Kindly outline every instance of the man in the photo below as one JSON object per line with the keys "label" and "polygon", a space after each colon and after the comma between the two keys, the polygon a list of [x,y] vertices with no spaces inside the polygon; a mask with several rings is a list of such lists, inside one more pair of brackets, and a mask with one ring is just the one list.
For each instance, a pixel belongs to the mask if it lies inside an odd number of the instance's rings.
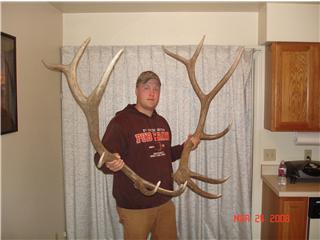
{"label": "man", "polygon": [[[177,239],[175,216],[175,208],[170,196],[163,195],[158,193],[152,196],[146,196],[136,189],[130,179],[120,171],[125,162],[130,168],[143,178],[154,183],[161,181],[161,187],[167,189],[173,189],[172,168],[172,162],[180,158],[183,147],[183,145],[171,146],[171,133],[170,128],[166,120],[158,114],[155,109],[159,102],[161,85],[160,78],[153,71],[147,71],[141,73],[137,80],[135,93],[137,97],[137,104],[130,104],[116,115],[110,122],[103,137],[102,142],[109,151],[113,153],[118,153],[118,159],[107,163],[100,169],[105,173],[114,173],[113,190],[113,195],[115,198],[120,221],[124,227],[124,235],[125,239],[146,239],[150,232],[153,239]],[[199,139],[191,137],[195,149],[199,143]],[[95,163],[98,164],[99,156],[96,152],[95,159]]]}

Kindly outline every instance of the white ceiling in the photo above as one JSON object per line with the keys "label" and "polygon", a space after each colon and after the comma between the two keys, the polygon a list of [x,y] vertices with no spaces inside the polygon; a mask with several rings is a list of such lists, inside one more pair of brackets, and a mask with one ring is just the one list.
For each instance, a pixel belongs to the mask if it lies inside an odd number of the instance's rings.
{"label": "white ceiling", "polygon": [[118,2],[112,1],[114,2],[51,2],[52,5],[59,10],[64,13],[84,13],[107,12],[257,12],[260,6],[266,3],[261,2],[202,2],[200,1],[188,2],[134,2],[130,1],[126,2]]}

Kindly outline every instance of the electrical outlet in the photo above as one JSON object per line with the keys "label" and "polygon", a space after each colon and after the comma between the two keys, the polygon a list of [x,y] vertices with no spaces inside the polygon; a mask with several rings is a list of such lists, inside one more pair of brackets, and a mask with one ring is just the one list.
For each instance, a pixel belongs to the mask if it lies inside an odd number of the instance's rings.
{"label": "electrical outlet", "polygon": [[276,159],[276,149],[264,149],[264,161],[275,161]]}
{"label": "electrical outlet", "polygon": [[304,152],[304,160],[311,160],[312,158],[312,150],[308,149],[305,149]]}

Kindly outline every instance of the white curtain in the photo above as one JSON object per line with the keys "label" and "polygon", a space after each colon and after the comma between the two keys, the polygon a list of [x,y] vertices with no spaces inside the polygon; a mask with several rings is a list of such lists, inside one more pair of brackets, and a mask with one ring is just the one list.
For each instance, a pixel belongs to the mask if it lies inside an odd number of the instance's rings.
{"label": "white curtain", "polygon": [[[212,178],[232,177],[222,185],[210,185],[198,182],[201,188],[212,193],[221,193],[223,197],[217,200],[204,199],[189,190],[174,200],[176,206],[178,233],[180,239],[251,239],[251,223],[236,223],[233,218],[235,214],[251,214],[252,147],[253,115],[253,81],[251,71],[253,63],[253,49],[248,49],[230,80],[217,95],[211,104],[205,128],[207,133],[216,133],[226,128],[229,123],[233,123],[232,128],[226,136],[214,141],[202,141],[197,150],[192,153],[189,162],[189,168]],[[68,239],[123,239],[122,226],[119,222],[115,202],[112,195],[112,176],[107,176],[96,169],[93,160],[94,149],[91,144],[84,115],[71,96],[66,81],[63,76],[62,90],[63,94],[63,152],[65,179],[65,195]],[[146,70],[154,70],[160,77],[162,82],[161,97],[157,110],[170,124],[173,135],[173,145],[182,143],[190,133],[194,132],[198,120],[200,105],[188,79],[184,65],[164,54],[160,46],[127,46],[112,74],[103,99],[100,105],[100,136],[102,136],[107,125],[116,112],[122,109],[129,103],[135,103],[135,82],[139,73]],[[222,78],[234,60],[237,52],[238,46],[219,46],[205,45],[198,59],[196,69],[197,77],[200,87],[207,93]],[[95,87],[113,56],[122,46],[89,46],[82,58],[78,70],[78,81],[85,94],[89,94]],[[167,46],[170,50],[188,58],[192,55],[196,46]],[[62,48],[63,63],[69,63],[77,50],[78,46],[67,46]],[[178,161],[174,163],[175,170],[178,165]]]}

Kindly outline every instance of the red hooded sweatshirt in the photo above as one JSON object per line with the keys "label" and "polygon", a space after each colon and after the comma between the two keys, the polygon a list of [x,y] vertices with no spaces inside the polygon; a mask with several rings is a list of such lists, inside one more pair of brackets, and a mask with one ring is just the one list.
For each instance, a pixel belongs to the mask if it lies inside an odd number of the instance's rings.
{"label": "red hooded sweatshirt", "polygon": [[[124,161],[133,171],[146,180],[155,184],[159,181],[161,181],[160,187],[173,190],[172,166],[172,162],[180,158],[182,153],[183,145],[179,145],[171,147],[171,130],[166,120],[154,111],[153,115],[150,117],[138,111],[134,106],[129,104],[126,108],[116,114],[116,115],[110,122],[103,137],[102,141],[107,150],[113,153],[119,153],[121,157]],[[170,200],[172,197],[157,193],[152,196],[145,196],[140,191],[135,188],[133,182],[121,171],[114,173],[113,186],[113,193],[118,207],[130,209],[144,209],[158,206]],[[107,174],[112,173],[104,164],[100,170]],[[97,152],[94,157],[96,166],[100,156]]]}

